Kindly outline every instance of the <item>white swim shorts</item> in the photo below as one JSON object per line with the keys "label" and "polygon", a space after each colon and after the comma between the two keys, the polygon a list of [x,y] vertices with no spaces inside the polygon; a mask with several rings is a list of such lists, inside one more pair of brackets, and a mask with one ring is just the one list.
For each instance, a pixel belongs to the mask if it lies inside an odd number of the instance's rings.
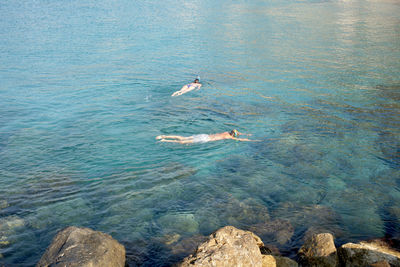
{"label": "white swim shorts", "polygon": [[210,141],[210,139],[208,135],[206,134],[201,134],[197,135],[193,135],[192,138],[194,143],[205,143],[209,141]]}

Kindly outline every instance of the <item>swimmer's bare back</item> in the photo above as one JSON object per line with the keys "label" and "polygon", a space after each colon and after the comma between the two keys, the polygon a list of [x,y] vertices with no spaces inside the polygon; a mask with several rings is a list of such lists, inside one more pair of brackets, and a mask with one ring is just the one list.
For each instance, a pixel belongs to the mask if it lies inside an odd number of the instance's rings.
{"label": "swimmer's bare back", "polygon": [[[252,140],[245,138],[240,138],[233,136],[232,137],[232,132],[222,132],[224,133],[211,134],[209,135],[210,141],[216,141],[220,140],[231,139],[239,141],[261,141],[259,140]],[[248,135],[247,133],[246,135]]]}

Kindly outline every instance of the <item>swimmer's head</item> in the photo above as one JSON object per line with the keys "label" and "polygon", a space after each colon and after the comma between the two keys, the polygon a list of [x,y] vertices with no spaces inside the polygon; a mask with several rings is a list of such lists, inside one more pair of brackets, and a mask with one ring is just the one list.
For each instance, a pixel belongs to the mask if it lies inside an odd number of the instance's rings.
{"label": "swimmer's head", "polygon": [[194,81],[194,83],[199,83],[199,79],[196,78]]}
{"label": "swimmer's head", "polygon": [[236,129],[233,129],[230,133],[231,136],[234,137],[238,137],[239,133]]}

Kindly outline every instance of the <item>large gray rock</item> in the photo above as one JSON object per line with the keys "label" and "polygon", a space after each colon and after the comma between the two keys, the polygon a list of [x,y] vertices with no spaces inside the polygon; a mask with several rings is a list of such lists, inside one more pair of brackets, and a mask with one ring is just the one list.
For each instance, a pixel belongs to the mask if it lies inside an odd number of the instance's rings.
{"label": "large gray rock", "polygon": [[209,236],[209,240],[201,244],[197,249],[194,254],[184,259],[178,266],[186,267],[187,266],[210,266],[219,267],[244,266],[263,267],[263,262],[260,247],[264,245],[259,237],[248,231],[243,231],[231,226],[225,226]]}
{"label": "large gray rock", "polygon": [[338,249],[338,253],[339,259],[341,266],[351,267],[360,266],[386,266],[382,264],[390,264],[390,266],[400,266],[400,252],[390,247],[385,241],[379,240],[363,241],[357,244],[351,243],[345,244]]}
{"label": "large gray rock", "polygon": [[88,228],[68,227],[58,233],[54,238],[51,245],[49,246],[37,265],[37,267],[52,266],[87,267],[109,267],[113,266],[120,267],[124,267],[125,263],[125,248],[109,235],[104,233],[92,230]]}
{"label": "large gray rock", "polygon": [[337,266],[338,262],[337,255],[337,251],[334,243],[332,234],[326,233],[320,234],[315,234],[305,242],[298,252],[299,259],[301,264],[305,266],[317,266],[332,267]]}

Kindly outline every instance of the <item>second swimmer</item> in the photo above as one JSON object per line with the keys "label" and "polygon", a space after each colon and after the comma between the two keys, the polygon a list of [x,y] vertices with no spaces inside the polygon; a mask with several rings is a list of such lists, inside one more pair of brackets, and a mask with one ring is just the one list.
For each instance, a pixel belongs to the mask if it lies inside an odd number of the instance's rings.
{"label": "second swimmer", "polygon": [[155,138],[159,140],[162,142],[171,142],[183,144],[194,143],[205,143],[211,141],[215,141],[227,139],[232,139],[240,141],[260,141],[258,140],[252,140],[245,138],[238,138],[239,135],[250,135],[252,134],[247,134],[241,133],[235,129],[233,131],[213,134],[207,135],[209,134],[200,134],[186,137],[182,136],[174,135],[160,135]]}

